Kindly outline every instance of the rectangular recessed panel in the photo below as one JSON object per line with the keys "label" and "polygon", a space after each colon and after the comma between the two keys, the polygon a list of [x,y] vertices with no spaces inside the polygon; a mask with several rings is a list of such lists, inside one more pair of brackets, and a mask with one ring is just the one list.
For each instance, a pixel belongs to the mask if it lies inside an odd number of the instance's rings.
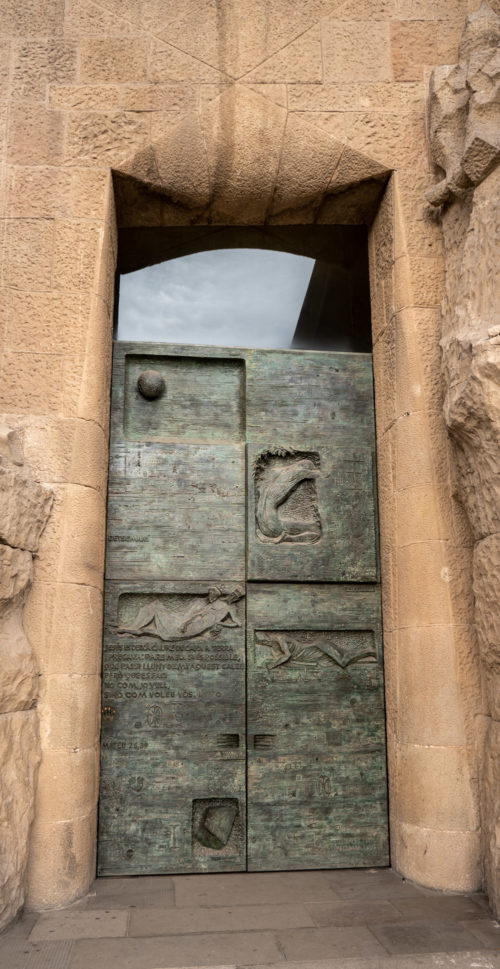
{"label": "rectangular recessed panel", "polygon": [[199,446],[112,442],[109,473],[106,574],[108,578],[193,579],[245,579],[245,454],[243,445]]}
{"label": "rectangular recessed panel", "polygon": [[247,731],[253,741],[248,747],[248,870],[288,870],[292,869],[362,867],[388,864],[384,696],[378,590],[357,587],[259,584],[248,586]]}
{"label": "rectangular recessed panel", "polygon": [[210,797],[208,798],[194,798],[192,804],[192,849],[194,858],[198,860],[205,859],[210,869],[210,861],[217,866],[214,870],[224,870],[229,859],[234,864],[241,860],[245,850],[246,836],[245,816],[241,809],[238,799],[229,797]]}
{"label": "rectangular recessed panel", "polygon": [[[209,358],[202,356],[188,356],[127,354],[125,358],[124,389],[124,438],[129,440],[177,442],[181,443],[236,442],[244,440],[244,397],[245,365],[243,360]],[[142,378],[147,392],[150,373],[154,375],[149,381],[154,393],[156,380],[162,388],[160,396],[154,399],[143,396],[140,389]]]}
{"label": "rectangular recessed panel", "polygon": [[264,442],[248,444],[248,578],[254,580],[355,582],[376,581],[378,576],[376,525],[372,452],[368,447],[333,448],[317,441],[315,430],[311,427],[310,447],[301,447],[290,432],[286,447]]}
{"label": "rectangular recessed panel", "polygon": [[[245,867],[245,606],[244,591],[237,584],[179,583],[107,583],[103,659],[99,870],[100,875],[239,870]],[[220,736],[239,739],[222,745]],[[194,812],[193,800],[200,802]]]}

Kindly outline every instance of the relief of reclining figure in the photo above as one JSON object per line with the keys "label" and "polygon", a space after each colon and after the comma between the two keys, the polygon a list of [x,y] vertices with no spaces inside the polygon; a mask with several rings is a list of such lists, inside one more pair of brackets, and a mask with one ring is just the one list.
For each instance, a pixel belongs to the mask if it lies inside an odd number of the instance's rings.
{"label": "relief of reclining figure", "polygon": [[241,624],[232,605],[245,595],[241,588],[235,588],[228,594],[224,595],[218,587],[209,588],[206,601],[197,600],[184,616],[178,616],[159,599],[153,599],[140,608],[134,620],[130,626],[119,627],[118,632],[123,634],[156,636],[164,641],[173,641],[189,639],[199,636],[206,632],[216,634],[219,626],[240,628]]}
{"label": "relief of reclining figure", "polygon": [[262,636],[261,644],[271,649],[274,661],[267,664],[269,669],[274,669],[290,661],[294,661],[298,663],[316,663],[327,660],[333,660],[335,664],[345,669],[348,665],[361,659],[376,658],[376,649],[373,643],[369,645],[357,642],[348,642],[344,645],[333,640],[332,634],[307,641],[301,641],[283,633],[274,633],[269,635]]}

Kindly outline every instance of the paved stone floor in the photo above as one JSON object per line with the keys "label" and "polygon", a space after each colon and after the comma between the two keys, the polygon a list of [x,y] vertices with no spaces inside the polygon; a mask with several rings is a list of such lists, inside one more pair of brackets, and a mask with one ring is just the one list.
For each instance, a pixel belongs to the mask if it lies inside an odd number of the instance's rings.
{"label": "paved stone floor", "polygon": [[250,874],[158,876],[121,879],[99,878],[86,898],[64,910],[42,914],[27,914],[0,937],[0,969],[173,969],[206,967],[282,969],[286,962],[293,969],[408,969],[415,967],[442,969],[500,969],[500,925],[491,916],[484,895],[448,895],[421,889],[401,879],[389,869]]}

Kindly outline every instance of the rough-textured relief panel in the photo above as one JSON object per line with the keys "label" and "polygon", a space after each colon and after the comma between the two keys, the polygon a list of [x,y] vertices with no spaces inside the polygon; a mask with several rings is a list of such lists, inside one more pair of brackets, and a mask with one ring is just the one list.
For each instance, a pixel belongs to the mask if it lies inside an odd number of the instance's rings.
{"label": "rough-textured relief panel", "polygon": [[242,625],[235,612],[235,603],[242,599],[244,594],[241,588],[235,587],[225,594],[218,586],[211,586],[205,596],[201,597],[186,593],[166,596],[159,594],[126,594],[120,597],[118,607],[119,626],[118,633],[139,636],[143,635],[169,642],[179,643],[201,637],[205,634],[216,636],[222,626],[238,627]]}
{"label": "rough-textured relief panel", "polygon": [[238,443],[244,439],[244,362],[240,360],[194,357],[142,357],[131,354],[126,357],[125,370],[124,435],[126,440],[137,441],[192,443]]}
{"label": "rough-textured relief panel", "polygon": [[256,534],[258,541],[264,543],[290,543],[313,544],[320,539],[322,532],[321,518],[319,513],[315,479],[321,472],[319,455],[314,452],[302,452],[284,448],[276,447],[262,451],[254,461]]}
{"label": "rough-textured relief panel", "polygon": [[238,798],[208,798],[194,799],[192,803],[192,848],[194,857],[216,855],[217,857],[224,856],[234,857],[239,854],[241,843],[244,842],[246,832],[242,826]]}
{"label": "rough-textured relief panel", "polygon": [[385,728],[382,668],[382,648],[375,588],[334,585],[272,583],[264,585],[253,583],[248,588],[247,742],[248,772],[248,866],[251,871],[357,867],[388,864],[385,768]]}
{"label": "rough-textured relief panel", "polygon": [[40,758],[37,714],[38,674],[31,648],[23,628],[22,613],[32,580],[33,556],[50,513],[53,498],[50,490],[37,483],[24,465],[22,448],[17,434],[4,425],[0,425],[0,651],[0,827],[2,834],[0,849],[0,930],[17,915],[24,903],[30,828],[33,820],[36,777]]}
{"label": "rough-textured relief panel", "polygon": [[250,578],[275,580],[376,581],[377,571],[372,455],[371,448],[333,448],[323,445],[310,450],[290,443],[263,446],[248,444],[248,542]]}
{"label": "rough-textured relief panel", "polygon": [[478,642],[489,703],[490,720],[487,726],[480,785],[483,859],[486,885],[493,908],[500,913],[500,776],[496,766],[500,759],[500,642],[498,634],[498,585],[500,513],[500,326],[498,315],[499,279],[498,226],[500,211],[499,67],[500,18],[484,1],[478,11],[468,17],[463,34],[457,64],[435,69],[431,81],[429,126],[431,150],[445,177],[427,193],[428,202],[440,208],[447,270],[442,342],[446,397],[443,411],[455,448],[461,497],[468,514],[475,543],[473,575]]}
{"label": "rough-textured relief panel", "polygon": [[217,351],[211,355],[182,353],[157,343],[155,352],[140,352],[141,344],[116,343],[114,354],[112,429],[109,474],[107,578],[147,577],[158,580],[172,575],[178,579],[201,578],[245,578],[245,495],[244,404],[245,366],[241,358],[221,358]]}
{"label": "rough-textured relief panel", "polygon": [[320,631],[311,632],[303,631],[288,632],[276,631],[257,631],[255,637],[255,669],[274,669],[285,664],[287,670],[294,670],[309,666],[330,668],[332,663],[343,669],[360,660],[377,659],[377,649],[372,630],[359,631],[337,630],[332,632]]}

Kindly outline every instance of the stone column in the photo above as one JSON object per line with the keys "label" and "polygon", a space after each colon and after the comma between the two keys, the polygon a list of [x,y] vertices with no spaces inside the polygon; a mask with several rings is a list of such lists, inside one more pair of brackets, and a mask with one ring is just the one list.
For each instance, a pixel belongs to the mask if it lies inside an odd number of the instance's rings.
{"label": "stone column", "polygon": [[442,234],[423,198],[429,176],[399,171],[392,178],[370,233],[370,250],[381,550],[392,866],[404,876],[426,886],[451,891],[476,891],[481,883],[479,822],[476,770],[476,720],[484,711],[471,626],[473,622],[469,533],[462,506],[453,496],[453,455],[444,420],[440,379],[440,307],[443,283]]}

